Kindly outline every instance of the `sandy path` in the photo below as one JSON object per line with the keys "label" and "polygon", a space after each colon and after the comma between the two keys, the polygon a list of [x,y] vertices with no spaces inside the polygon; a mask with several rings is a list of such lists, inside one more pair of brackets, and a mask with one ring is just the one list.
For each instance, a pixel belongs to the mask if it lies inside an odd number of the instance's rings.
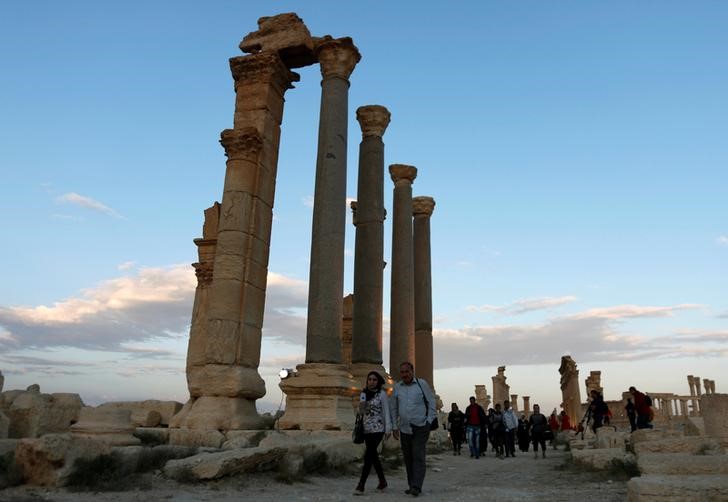
{"label": "sandy path", "polygon": [[[520,454],[515,458],[500,460],[493,457],[491,453],[476,460],[464,455],[441,454],[428,456],[428,470],[422,495],[418,499],[474,502],[478,500],[493,499],[504,501],[545,500],[552,501],[620,501],[626,499],[626,479],[609,478],[606,473],[591,473],[579,471],[565,465],[566,453],[549,449],[547,459],[534,460],[532,453]],[[407,487],[404,469],[386,471],[389,484],[388,490],[380,493],[374,489],[377,482],[375,474],[368,480],[366,493],[361,496],[353,496],[352,492],[358,479],[353,475],[311,476],[306,481],[289,484],[278,482],[271,474],[246,475],[211,483],[195,485],[182,485],[151,475],[141,478],[139,482],[140,489],[123,492],[82,492],[52,491],[26,487],[0,491],[0,500],[26,502],[43,500],[62,501],[145,501],[155,500],[194,501],[213,501],[217,502],[247,500],[265,502],[308,501],[377,500],[401,500],[412,499],[403,493]]]}

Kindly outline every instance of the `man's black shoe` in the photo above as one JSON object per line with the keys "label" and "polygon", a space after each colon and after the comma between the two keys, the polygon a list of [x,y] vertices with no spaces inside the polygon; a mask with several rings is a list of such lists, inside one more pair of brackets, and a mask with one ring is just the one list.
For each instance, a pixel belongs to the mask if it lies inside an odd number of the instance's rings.
{"label": "man's black shoe", "polygon": [[410,492],[411,495],[415,497],[417,497],[421,492],[422,491],[418,488],[412,488]]}

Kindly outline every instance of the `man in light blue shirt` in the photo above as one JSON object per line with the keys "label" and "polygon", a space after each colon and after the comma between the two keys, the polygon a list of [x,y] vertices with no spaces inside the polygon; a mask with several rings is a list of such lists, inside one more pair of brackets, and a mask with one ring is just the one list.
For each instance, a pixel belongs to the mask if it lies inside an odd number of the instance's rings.
{"label": "man in light blue shirt", "polygon": [[515,457],[515,435],[518,425],[518,419],[514,411],[510,406],[510,401],[506,400],[504,402],[503,421],[505,425],[506,435],[505,447],[506,457]]}
{"label": "man in light blue shirt", "polygon": [[436,417],[435,404],[435,398],[427,382],[415,378],[413,365],[409,362],[403,362],[400,366],[400,375],[401,379],[394,387],[391,403],[391,412],[393,424],[393,437],[400,441],[407,473],[409,489],[404,492],[417,497],[421,493],[426,467],[425,451],[430,431],[430,425]]}

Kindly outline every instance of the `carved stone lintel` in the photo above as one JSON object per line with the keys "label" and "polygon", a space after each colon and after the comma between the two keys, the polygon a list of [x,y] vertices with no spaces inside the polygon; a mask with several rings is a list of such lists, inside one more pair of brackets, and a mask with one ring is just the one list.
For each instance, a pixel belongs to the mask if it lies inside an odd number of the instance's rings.
{"label": "carved stone lintel", "polygon": [[435,201],[432,197],[426,196],[419,196],[413,198],[413,216],[431,216],[434,210],[435,206]]}
{"label": "carved stone lintel", "polygon": [[409,165],[401,164],[393,164],[389,166],[389,170],[392,181],[396,184],[402,182],[406,182],[411,184],[417,176],[417,168],[413,166]]}
{"label": "carved stone lintel", "polygon": [[323,79],[336,78],[340,78],[348,80],[356,65],[360,61],[361,56],[357,48],[350,37],[346,37],[335,39],[329,36],[326,36],[316,41],[315,53],[319,61]]}
{"label": "carved stone lintel", "polygon": [[362,130],[363,137],[374,136],[382,137],[387,127],[390,122],[391,114],[384,106],[378,105],[366,105],[358,108],[356,112],[356,116]]}
{"label": "carved stone lintel", "polygon": [[251,127],[242,129],[226,129],[222,131],[220,142],[224,148],[226,156],[231,160],[248,160],[252,162],[256,162],[262,147],[262,141],[260,136],[256,129]]}
{"label": "carved stone lintel", "polygon": [[260,53],[252,55],[234,57],[229,59],[231,72],[236,85],[251,84],[261,84],[272,85],[278,88],[282,95],[288,89],[293,87],[292,83],[300,80],[300,75],[289,70],[276,53]]}

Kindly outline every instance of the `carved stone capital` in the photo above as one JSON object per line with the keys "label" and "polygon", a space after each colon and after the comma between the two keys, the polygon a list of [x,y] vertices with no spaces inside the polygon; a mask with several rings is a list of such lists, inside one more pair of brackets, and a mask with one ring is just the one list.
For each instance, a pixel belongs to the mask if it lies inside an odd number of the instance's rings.
{"label": "carved stone capital", "polygon": [[334,78],[340,78],[347,80],[362,57],[350,37],[346,37],[334,39],[328,35],[317,41],[315,49],[316,55],[319,61],[323,79]]}
{"label": "carved stone capital", "polygon": [[213,262],[198,262],[191,265],[195,268],[195,274],[197,278],[198,282],[198,287],[205,287],[209,286],[212,282],[213,276]]}
{"label": "carved stone capital", "polygon": [[300,80],[300,75],[289,70],[283,62],[277,53],[272,53],[266,52],[252,55],[234,57],[229,59],[230,68],[237,89],[237,85],[252,84],[271,85],[279,89],[282,95],[288,89],[293,87],[292,83]]}
{"label": "carved stone capital", "polygon": [[426,196],[417,196],[412,199],[413,207],[413,216],[431,216],[434,210],[435,206],[435,201],[432,197]]}
{"label": "carved stone capital", "polygon": [[359,107],[356,111],[356,117],[362,130],[363,137],[373,136],[382,137],[387,127],[390,122],[391,114],[384,106],[378,105],[367,105]]}
{"label": "carved stone capital", "polygon": [[231,160],[242,160],[257,161],[262,145],[261,137],[255,128],[250,127],[242,129],[226,129],[222,131],[220,142],[224,148],[227,157]]}
{"label": "carved stone capital", "polygon": [[412,184],[417,175],[417,168],[413,166],[409,165],[401,164],[393,164],[389,166],[389,170],[392,181],[396,184],[406,182]]}

